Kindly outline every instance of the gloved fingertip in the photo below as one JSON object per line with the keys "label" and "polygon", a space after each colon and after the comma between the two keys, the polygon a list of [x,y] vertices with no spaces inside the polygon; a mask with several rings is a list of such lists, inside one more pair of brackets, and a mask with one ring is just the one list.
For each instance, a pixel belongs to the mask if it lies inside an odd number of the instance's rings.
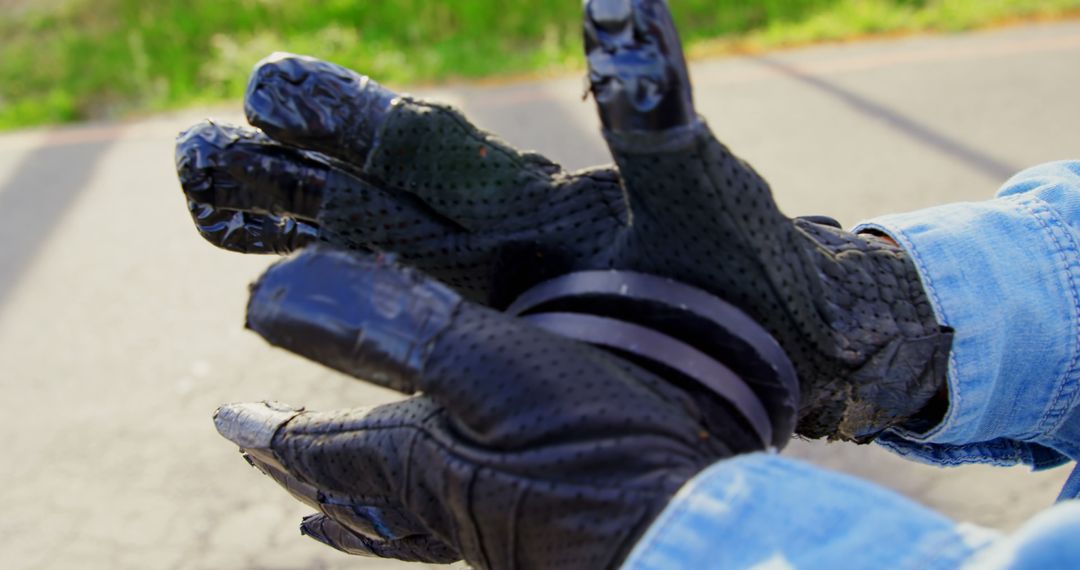
{"label": "gloved fingertip", "polygon": [[326,519],[325,515],[319,514],[311,514],[303,518],[300,525],[300,532],[302,536],[306,536],[318,542],[330,547],[337,548],[335,544],[329,539],[323,529]]}
{"label": "gloved fingertip", "polygon": [[586,17],[590,18],[593,24],[599,28],[610,31],[620,28],[630,21],[633,15],[633,8],[631,0],[587,0],[586,7]]}
{"label": "gloved fingertip", "polygon": [[295,408],[275,402],[225,404],[216,410],[213,418],[217,431],[224,437],[241,448],[250,452],[260,450],[269,450],[274,436],[280,428],[302,412],[304,408]]}
{"label": "gloved fingertip", "polygon": [[230,125],[216,123],[211,120],[205,120],[180,133],[176,139],[175,154],[175,162],[178,175],[184,190],[189,196],[211,189],[211,181],[207,171],[217,165],[221,152],[239,140],[252,137],[250,130]]}
{"label": "gloved fingertip", "polygon": [[662,0],[589,0],[585,6],[585,47],[592,93],[597,103],[602,123],[608,129],[620,131],[660,131],[689,124],[696,119],[686,64],[680,40],[666,2]]}
{"label": "gloved fingertip", "polygon": [[325,544],[328,544],[328,540],[321,528],[323,523],[326,519],[325,515],[318,513],[314,513],[309,515],[304,516],[300,525],[301,536],[308,536]]}
{"label": "gloved fingertip", "polygon": [[256,65],[248,84],[245,96],[245,113],[250,123],[262,129],[275,139],[297,146],[322,152],[358,165],[362,165],[379,129],[398,95],[370,78],[338,65],[301,55],[276,52]]}

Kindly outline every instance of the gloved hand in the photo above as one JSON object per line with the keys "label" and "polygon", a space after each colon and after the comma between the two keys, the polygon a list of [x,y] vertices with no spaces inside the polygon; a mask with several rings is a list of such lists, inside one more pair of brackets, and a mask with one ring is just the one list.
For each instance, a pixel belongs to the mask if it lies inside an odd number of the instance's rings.
{"label": "gloved hand", "polygon": [[912,260],[901,249],[883,240],[783,216],[762,177],[717,141],[694,109],[687,71],[674,25],[663,0],[590,0],[585,7],[585,38],[590,81],[616,166],[569,173],[539,155],[519,151],[471,125],[460,113],[441,105],[398,96],[365,77],[331,64],[293,55],[273,55],[256,68],[245,99],[248,120],[260,130],[207,123],[192,128],[178,139],[177,168],[199,232],[215,245],[242,252],[286,252],[316,239],[356,250],[391,251],[473,300],[501,309],[525,289],[546,278],[577,270],[617,268],[669,277],[702,288],[742,308],[777,338],[795,365],[802,386],[799,434],[866,441],[887,428],[909,422],[943,386],[952,333],[938,325]]}
{"label": "gloved hand", "polygon": [[702,412],[709,403],[636,365],[601,350],[533,328],[524,321],[466,301],[448,287],[384,258],[311,247],[270,269],[252,288],[247,325],[274,344],[373,383],[419,396],[381,407],[316,414],[276,404],[240,404],[221,407],[214,418],[220,433],[241,447],[249,461],[319,513],[303,520],[302,532],[347,553],[440,563],[463,559],[479,569],[595,569],[616,567],[679,488],[695,474],[717,460],[761,448],[760,440],[731,414]]}

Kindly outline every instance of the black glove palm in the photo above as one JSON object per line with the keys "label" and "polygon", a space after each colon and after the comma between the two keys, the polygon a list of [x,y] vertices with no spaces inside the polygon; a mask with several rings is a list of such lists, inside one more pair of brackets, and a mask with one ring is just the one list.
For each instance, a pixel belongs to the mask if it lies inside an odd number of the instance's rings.
{"label": "black glove palm", "polygon": [[536,154],[524,153],[477,129],[449,107],[397,97],[366,78],[338,66],[296,56],[273,56],[256,69],[247,96],[248,119],[264,132],[205,124],[181,136],[177,165],[201,233],[219,246],[246,252],[288,251],[315,238],[358,250],[391,251],[478,302],[502,308],[526,288],[546,278],[581,269],[628,269],[674,278],[713,293],[741,307],[779,340],[798,370],[803,392],[799,431],[806,436],[866,439],[915,415],[942,385],[951,335],[938,326],[913,264],[900,249],[885,242],[785,217],[774,203],[768,185],[751,167],[732,155],[694,114],[685,65],[665,2],[656,0],[587,3],[586,38],[592,86],[617,167],[570,173]]}

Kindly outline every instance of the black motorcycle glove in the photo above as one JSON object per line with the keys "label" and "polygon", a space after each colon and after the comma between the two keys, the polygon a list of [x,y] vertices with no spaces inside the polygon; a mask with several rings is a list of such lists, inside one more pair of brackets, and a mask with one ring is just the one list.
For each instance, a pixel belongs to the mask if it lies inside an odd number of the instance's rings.
{"label": "black motorcycle glove", "polygon": [[760,441],[735,415],[702,409],[709,403],[636,365],[604,351],[556,336],[496,311],[465,301],[454,290],[385,258],[319,247],[308,249],[270,269],[252,288],[247,325],[274,344],[364,380],[418,396],[385,406],[324,413],[305,412],[277,404],[240,404],[221,407],[214,418],[220,433],[242,448],[249,461],[319,513],[304,519],[301,531],[346,553],[440,563],[463,559],[478,569],[596,569],[617,567],[652,521],[687,480],[717,460],[761,448]]}
{"label": "black motorcycle glove", "polygon": [[357,250],[391,251],[475,301],[502,309],[527,287],[547,278],[582,269],[627,269],[673,278],[708,291],[742,308],[775,336],[794,362],[802,386],[799,432],[806,436],[867,441],[888,427],[909,423],[944,385],[951,332],[938,324],[913,263],[901,248],[882,240],[782,215],[765,180],[718,141],[694,111],[688,75],[675,28],[663,0],[592,0],[585,5],[585,34],[590,80],[616,166],[568,173],[542,156],[517,150],[471,125],[461,114],[445,106],[397,96],[367,78],[332,64],[297,56],[274,55],[256,68],[245,100],[248,118],[259,130],[206,123],[193,128],[179,138],[176,164],[198,229],[213,244],[242,252],[285,252],[316,239]]}

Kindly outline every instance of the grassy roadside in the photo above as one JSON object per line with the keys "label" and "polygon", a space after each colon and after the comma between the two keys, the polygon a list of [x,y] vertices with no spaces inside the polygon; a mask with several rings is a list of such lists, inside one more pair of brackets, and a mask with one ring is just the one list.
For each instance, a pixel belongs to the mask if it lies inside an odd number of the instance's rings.
{"label": "grassy roadside", "polygon": [[[393,0],[314,0],[307,2],[271,0],[0,0],[0,129],[122,115],[130,112],[166,109],[239,97],[252,64],[275,49],[310,54],[361,70],[391,85],[580,67],[579,0]],[[1012,20],[1080,15],[1079,0],[671,0],[672,8],[691,53],[713,53],[735,49],[759,49],[888,33],[963,30]]]}

